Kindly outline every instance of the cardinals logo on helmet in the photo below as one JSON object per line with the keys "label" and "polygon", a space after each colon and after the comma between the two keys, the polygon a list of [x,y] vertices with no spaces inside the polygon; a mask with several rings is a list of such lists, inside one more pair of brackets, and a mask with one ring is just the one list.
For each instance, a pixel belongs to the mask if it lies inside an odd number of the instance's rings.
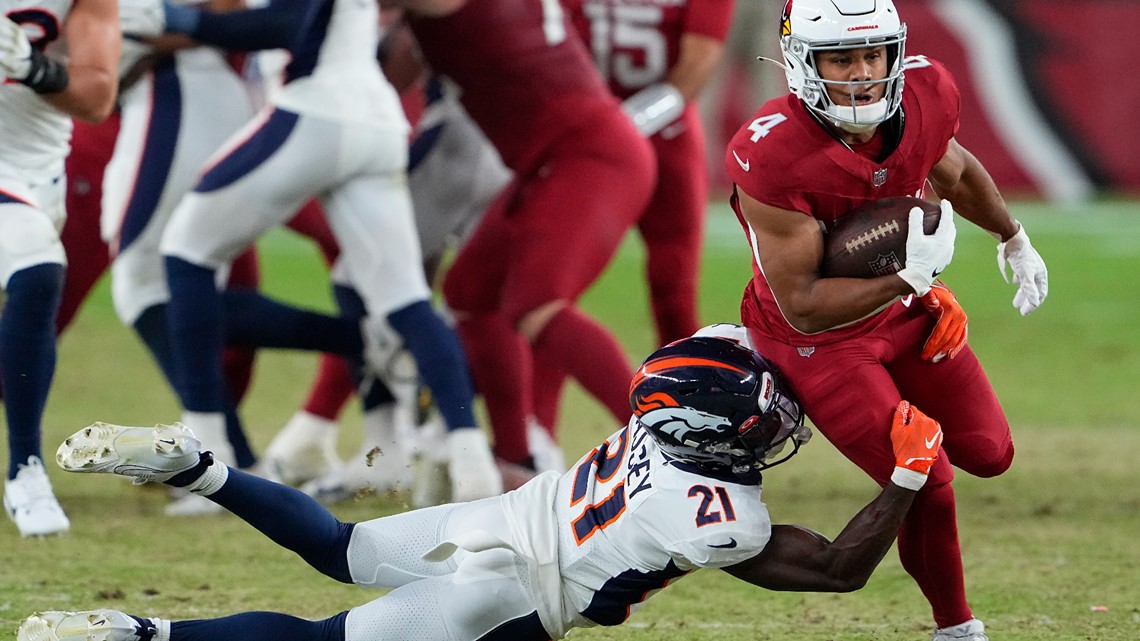
{"label": "cardinals logo on helmet", "polygon": [[780,38],[792,35],[791,34],[791,23],[790,19],[793,0],[787,0],[782,13],[781,28]]}

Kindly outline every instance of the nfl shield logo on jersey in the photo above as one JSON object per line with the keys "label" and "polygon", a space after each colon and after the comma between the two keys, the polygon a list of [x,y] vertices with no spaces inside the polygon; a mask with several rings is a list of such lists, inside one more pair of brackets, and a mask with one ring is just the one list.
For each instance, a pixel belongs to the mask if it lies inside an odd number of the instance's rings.
{"label": "nfl shield logo on jersey", "polygon": [[883,186],[885,184],[887,177],[887,173],[888,173],[886,168],[880,168],[873,173],[872,182],[873,186],[876,188]]}

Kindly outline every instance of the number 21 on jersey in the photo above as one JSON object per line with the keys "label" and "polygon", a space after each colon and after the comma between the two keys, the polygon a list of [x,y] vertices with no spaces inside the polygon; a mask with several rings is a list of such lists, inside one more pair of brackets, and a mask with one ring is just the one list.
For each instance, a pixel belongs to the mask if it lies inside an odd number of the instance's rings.
{"label": "number 21 on jersey", "polygon": [[596,488],[594,494],[599,495],[605,493],[607,483],[617,480],[606,497],[595,503],[586,503],[579,514],[573,518],[571,525],[576,543],[580,546],[598,531],[603,529],[618,519],[625,512],[626,502],[624,476],[618,476],[628,447],[629,429],[620,431],[616,442],[607,441],[587,455],[576,468],[570,499],[570,507],[574,508],[583,503],[592,485]]}

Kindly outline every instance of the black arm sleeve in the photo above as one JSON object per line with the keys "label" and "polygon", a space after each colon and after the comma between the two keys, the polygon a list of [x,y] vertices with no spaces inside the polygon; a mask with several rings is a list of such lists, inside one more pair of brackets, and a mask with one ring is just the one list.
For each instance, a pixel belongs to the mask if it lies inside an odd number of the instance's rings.
{"label": "black arm sleeve", "polygon": [[272,0],[268,6],[262,8],[229,12],[218,12],[202,11],[197,27],[188,35],[201,42],[233,51],[254,51],[266,49],[291,49],[304,29],[312,19],[320,4],[320,0]]}

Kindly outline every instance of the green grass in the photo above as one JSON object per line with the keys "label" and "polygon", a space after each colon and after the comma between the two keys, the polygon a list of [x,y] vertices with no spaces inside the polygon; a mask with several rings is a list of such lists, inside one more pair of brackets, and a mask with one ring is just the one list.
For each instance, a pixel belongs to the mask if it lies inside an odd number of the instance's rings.
{"label": "green grass", "polygon": [[[956,483],[966,571],[972,606],[989,627],[993,641],[1068,639],[1119,641],[1140,639],[1140,493],[1138,489],[1140,341],[1136,334],[1140,213],[1136,204],[1123,202],[1068,209],[1028,204],[1013,205],[1051,269],[1051,290],[1044,307],[1024,319],[1009,305],[1014,292],[996,273],[993,240],[966,224],[960,225],[957,253],[946,277],[971,317],[970,341],[985,365],[1012,424],[1018,452],[1013,468],[1000,478],[983,480],[960,474]],[[116,479],[52,473],[57,491],[74,524],[70,535],[46,540],[20,540],[11,524],[0,523],[0,630],[11,630],[32,610],[107,607],[177,618],[209,617],[256,609],[280,610],[316,619],[376,596],[321,577],[232,516],[177,522],[163,518],[164,493]],[[846,640],[929,639],[929,607],[892,552],[862,591],[846,595],[771,593],[751,588],[719,572],[699,572],[656,596],[622,628],[579,631],[573,638],[646,640]],[[61,344],[58,372],[45,423],[45,449],[50,453],[65,435],[94,420],[148,424],[177,418],[175,400],[134,336],[117,325],[104,282]],[[765,497],[776,521],[803,523],[833,537],[875,491],[874,485],[819,438],[790,463],[766,475]],[[583,304],[616,331],[635,361],[654,347],[637,240],[631,239]],[[710,215],[700,305],[704,321],[737,321],[741,289],[750,275],[745,241],[733,218],[719,204]],[[269,352],[262,354],[244,412],[254,446],[260,450],[296,408],[312,374],[313,356]],[[282,232],[262,242],[266,288],[291,300],[328,308],[325,276],[313,249]],[[563,444],[574,457],[613,431],[611,420],[576,388],[569,389],[563,405]],[[403,497],[369,497],[334,509],[340,518],[359,520],[404,509]],[[354,451],[358,412],[346,413],[342,455]]]}

